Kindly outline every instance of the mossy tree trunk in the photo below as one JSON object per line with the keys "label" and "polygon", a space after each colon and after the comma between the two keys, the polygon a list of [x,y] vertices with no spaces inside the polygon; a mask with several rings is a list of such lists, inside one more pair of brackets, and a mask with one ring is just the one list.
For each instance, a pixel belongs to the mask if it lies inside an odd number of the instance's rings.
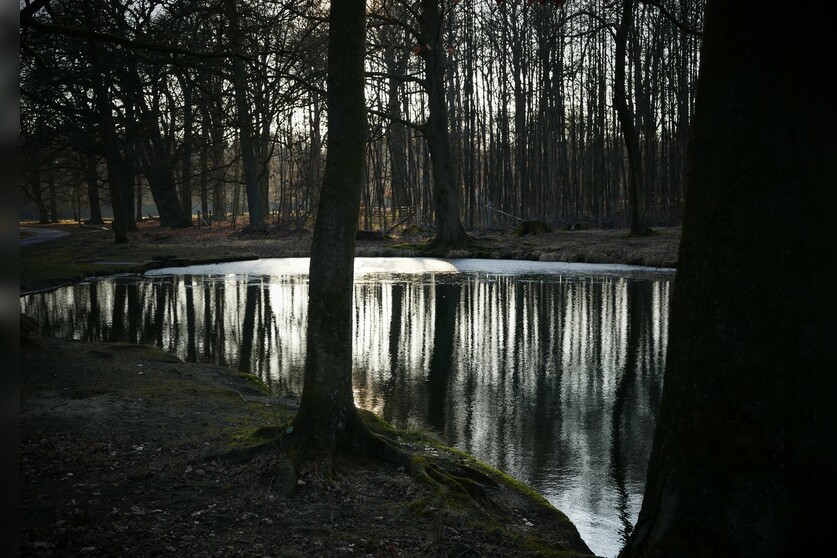
{"label": "mossy tree trunk", "polygon": [[364,91],[365,0],[345,0],[331,3],[329,20],[327,101],[328,121],[327,154],[311,248],[307,342],[304,382],[299,411],[293,423],[294,437],[307,451],[326,456],[333,453],[339,444],[351,439],[362,426],[353,400],[352,381],[352,317],[354,252],[363,180],[366,119]]}
{"label": "mossy tree trunk", "polygon": [[833,504],[826,491],[834,485],[823,466],[828,449],[821,437],[826,386],[823,344],[835,334],[823,331],[826,313],[833,322],[833,289],[817,260],[829,261],[834,253],[815,250],[815,240],[827,234],[818,230],[815,206],[826,185],[824,143],[819,143],[817,122],[824,119],[826,98],[816,86],[816,53],[824,52],[813,26],[820,15],[811,2],[789,6],[759,2],[728,2],[709,0],[707,10],[695,119],[687,169],[687,200],[672,307],[672,322],[662,400],[642,510],[621,558],[656,556],[815,556],[828,531],[817,501]]}

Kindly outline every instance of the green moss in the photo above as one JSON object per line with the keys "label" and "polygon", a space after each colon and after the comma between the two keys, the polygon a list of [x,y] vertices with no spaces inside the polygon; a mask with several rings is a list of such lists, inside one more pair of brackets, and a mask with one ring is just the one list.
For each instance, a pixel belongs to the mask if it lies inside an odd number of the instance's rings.
{"label": "green moss", "polygon": [[549,541],[545,541],[541,538],[531,533],[527,533],[522,536],[512,536],[519,541],[521,547],[536,553],[541,556],[555,558],[572,558],[580,556],[579,551],[555,548]]}
{"label": "green moss", "polygon": [[390,424],[374,413],[370,411],[362,409],[358,409],[358,413],[361,419],[368,428],[374,433],[390,438],[397,438],[401,433]]}
{"label": "green moss", "polygon": [[409,422],[407,426],[399,432],[403,440],[407,442],[428,444],[432,446],[443,447],[443,440],[439,434],[430,430],[426,427],[416,422]]}
{"label": "green moss", "polygon": [[279,437],[287,426],[266,426],[254,427],[254,422],[248,422],[244,424],[231,425],[225,435],[230,441],[230,446],[238,449],[243,448],[253,448],[258,447]]}
{"label": "green moss", "polygon": [[459,456],[468,462],[468,465],[498,480],[502,484],[506,485],[516,490],[534,502],[552,511],[559,512],[539,493],[520,481],[493,467],[476,459],[471,455],[452,447],[445,447],[443,448]]}
{"label": "green moss", "polygon": [[391,247],[397,249],[411,251],[419,251],[423,249],[423,243],[399,243],[401,244],[396,244]]}
{"label": "green moss", "polygon": [[[360,416],[373,432],[392,438],[401,437],[404,441],[423,443],[440,450],[449,452],[460,457],[467,465],[509,487],[517,491],[533,502],[551,512],[564,516],[556,509],[540,494],[520,481],[497,469],[476,459],[469,454],[455,448],[443,445],[439,435],[426,430],[416,424],[410,424],[405,430],[400,430],[385,421],[376,414],[366,410],[359,410]],[[421,455],[415,455],[412,459],[414,464],[421,467],[427,467],[433,460]],[[459,507],[463,502],[458,502],[458,498],[446,493],[452,492],[445,489],[446,497],[437,502],[441,503],[447,502],[446,506],[455,504]]]}
{"label": "green moss", "polygon": [[244,379],[247,383],[249,385],[253,387],[261,393],[270,397],[271,391],[269,387],[262,379],[257,376],[253,374],[249,373],[237,372],[234,376]]}
{"label": "green moss", "polygon": [[279,426],[266,426],[258,428],[250,434],[250,438],[259,441],[264,441],[276,438],[282,434],[287,429],[288,425],[286,424]]}

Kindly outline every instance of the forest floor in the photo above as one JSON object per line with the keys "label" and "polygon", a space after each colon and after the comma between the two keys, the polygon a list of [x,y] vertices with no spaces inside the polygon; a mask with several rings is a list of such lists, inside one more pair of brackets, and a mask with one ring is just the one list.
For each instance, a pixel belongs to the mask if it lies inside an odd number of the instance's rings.
{"label": "forest floor", "polygon": [[[271,397],[257,378],[217,366],[185,362],[158,349],[125,344],[94,344],[37,337],[29,320],[21,316],[20,367],[20,553],[25,556],[581,556],[592,555],[568,519],[530,489],[444,445],[436,437],[412,430],[389,435],[406,450],[451,464],[470,464],[495,481],[485,486],[490,506],[438,486],[418,483],[402,468],[380,462],[341,459],[328,479],[315,468],[299,472],[297,485],[281,487],[281,447],[241,461],[226,457],[230,451],[257,444],[286,424],[295,413],[296,401]],[[49,288],[89,276],[208,261],[308,255],[310,233],[263,232],[248,234],[222,227],[175,231],[144,223],[126,245],[115,245],[110,230],[76,225],[52,225],[72,234],[20,250],[20,292]],[[680,229],[660,229],[652,236],[633,240],[623,231],[565,231],[521,237],[498,233],[476,235],[475,249],[450,256],[632,264],[674,267]],[[358,241],[359,256],[416,256],[428,235],[415,234],[376,241]]]}
{"label": "forest floor", "polygon": [[[63,230],[72,234],[55,240],[27,247],[20,251],[20,288],[22,293],[49,288],[94,276],[125,272],[140,272],[151,268],[246,259],[309,256],[311,231],[294,232],[271,229],[249,233],[240,228],[234,229],[227,224],[210,228],[171,229],[159,227],[155,220],[139,222],[137,232],[129,233],[129,243],[118,245],[113,242],[113,233],[108,228],[70,224],[38,225]],[[509,231],[472,232],[472,248],[448,252],[447,257],[627,264],[654,267],[676,267],[680,227],[655,228],[653,234],[643,237],[630,237],[624,229],[557,230],[549,233],[516,236]],[[376,240],[357,240],[356,255],[361,256],[413,257],[422,255],[422,245],[432,237],[429,232],[403,233]]]}

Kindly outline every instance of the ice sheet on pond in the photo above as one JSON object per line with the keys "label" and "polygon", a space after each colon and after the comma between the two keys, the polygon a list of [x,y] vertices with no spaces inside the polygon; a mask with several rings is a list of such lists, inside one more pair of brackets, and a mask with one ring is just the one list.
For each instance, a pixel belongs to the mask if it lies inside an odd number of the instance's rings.
{"label": "ice sheet on pond", "polygon": [[[523,260],[465,259],[449,259],[417,257],[356,257],[354,277],[361,278],[382,274],[394,274],[405,275],[435,273],[485,273],[502,275],[604,275],[635,276],[672,275],[675,269],[613,264],[601,264],[558,262],[543,262]],[[181,267],[163,268],[146,272],[148,276],[171,275],[238,275],[291,276],[308,275],[310,258],[267,258],[265,259]]]}

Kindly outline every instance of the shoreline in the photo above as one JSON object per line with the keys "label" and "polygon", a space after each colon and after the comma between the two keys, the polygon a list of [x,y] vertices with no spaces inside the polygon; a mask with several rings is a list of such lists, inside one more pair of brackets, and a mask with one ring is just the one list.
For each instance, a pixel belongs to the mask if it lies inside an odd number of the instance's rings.
{"label": "shoreline", "polygon": [[[57,225],[71,234],[51,241],[20,249],[20,294],[50,289],[94,277],[126,272],[139,273],[155,268],[280,257],[309,257],[311,232],[289,232],[246,233],[226,227],[176,230],[158,227],[154,222],[139,223],[139,232],[129,233],[129,244],[119,245],[113,243],[111,230],[78,225]],[[676,268],[681,227],[657,228],[654,233],[645,237],[629,237],[626,230],[561,230],[536,235],[516,236],[510,232],[472,233],[476,246],[469,250],[453,250],[445,254],[447,258],[470,259],[518,260],[550,262],[618,264],[660,268]],[[427,234],[404,234],[378,240],[357,240],[355,257],[422,257],[421,246],[431,237]]]}
{"label": "shoreline", "polygon": [[[446,556],[452,551],[490,555],[541,556],[592,556],[567,517],[526,486],[482,464],[476,464],[499,482],[492,494],[507,512],[501,517],[467,501],[420,486],[407,474],[381,462],[341,461],[333,478],[325,479],[311,471],[300,471],[298,486],[280,487],[281,451],[260,454],[245,462],[225,461],[217,456],[258,443],[294,415],[294,402],[273,397],[245,374],[210,364],[188,363],[159,349],[122,343],[90,343],[32,337],[22,318],[21,325],[21,547],[29,555],[141,553],[149,551],[147,537],[152,532],[154,552],[209,556],[263,556],[277,550],[284,556]],[[69,235],[21,249],[21,296],[115,273],[137,273],[165,267],[309,255],[310,233],[244,235],[240,231],[172,230],[142,227],[127,245],[114,245],[109,230],[72,228]],[[479,250],[450,252],[449,258],[631,265],[661,271],[660,264],[675,264],[680,228],[662,230],[649,237],[629,238],[624,231],[563,231],[523,237],[494,233],[479,237]],[[420,247],[429,235],[357,242],[356,257],[421,257]],[[428,433],[401,432],[398,439],[415,449],[456,460],[473,458],[452,450]],[[122,550],[107,547],[118,540]]]}

